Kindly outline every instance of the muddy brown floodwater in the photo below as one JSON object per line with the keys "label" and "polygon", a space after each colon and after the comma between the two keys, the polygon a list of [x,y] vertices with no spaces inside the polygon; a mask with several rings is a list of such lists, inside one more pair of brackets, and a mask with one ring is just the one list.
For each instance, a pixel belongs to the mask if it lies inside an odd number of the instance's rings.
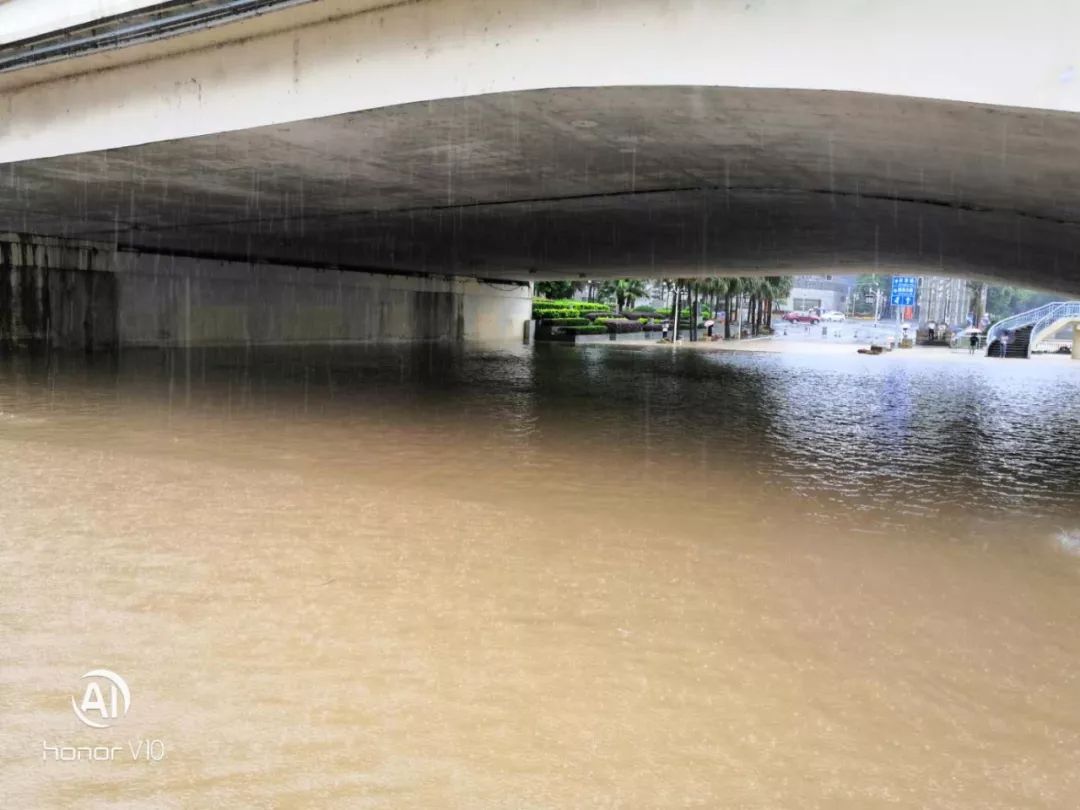
{"label": "muddy brown floodwater", "polygon": [[[11,807],[667,808],[1077,807],[1080,793],[1080,363],[1045,361],[902,362],[856,356],[728,355],[611,348],[427,346],[125,353],[120,357],[0,359],[0,706],[0,806]],[[108,668],[131,686],[130,710],[107,729],[88,728],[71,710],[93,668]],[[44,746],[124,747],[113,759],[57,761]],[[131,759],[127,744],[160,740],[160,760]]]}

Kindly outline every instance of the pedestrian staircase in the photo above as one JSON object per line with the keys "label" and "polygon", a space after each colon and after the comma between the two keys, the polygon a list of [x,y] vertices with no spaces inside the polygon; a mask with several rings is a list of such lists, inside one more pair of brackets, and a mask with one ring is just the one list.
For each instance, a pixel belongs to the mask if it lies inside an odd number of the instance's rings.
{"label": "pedestrian staircase", "polygon": [[987,356],[992,357],[1020,358],[1025,359],[1029,357],[1030,345],[1030,338],[1032,331],[1032,325],[1011,329],[1011,334],[1003,355],[1000,336],[988,339],[987,348]]}
{"label": "pedestrian staircase", "polygon": [[1001,338],[1007,331],[1012,335],[1007,345],[1005,356],[1012,358],[1025,358],[1029,356],[1031,347],[1038,344],[1048,334],[1052,334],[1072,323],[1080,323],[1080,301],[1054,302],[1002,320],[994,324],[987,332],[987,357],[1001,357]]}

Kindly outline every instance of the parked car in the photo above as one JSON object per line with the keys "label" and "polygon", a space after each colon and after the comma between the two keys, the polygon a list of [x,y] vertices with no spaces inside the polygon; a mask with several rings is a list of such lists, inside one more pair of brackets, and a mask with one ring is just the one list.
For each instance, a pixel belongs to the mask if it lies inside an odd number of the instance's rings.
{"label": "parked car", "polygon": [[821,320],[821,316],[811,312],[795,311],[791,311],[783,315],[783,320],[792,323],[807,323],[815,326]]}
{"label": "parked car", "polygon": [[822,321],[833,322],[842,322],[846,321],[846,317],[844,313],[839,311],[827,311],[820,316]]}

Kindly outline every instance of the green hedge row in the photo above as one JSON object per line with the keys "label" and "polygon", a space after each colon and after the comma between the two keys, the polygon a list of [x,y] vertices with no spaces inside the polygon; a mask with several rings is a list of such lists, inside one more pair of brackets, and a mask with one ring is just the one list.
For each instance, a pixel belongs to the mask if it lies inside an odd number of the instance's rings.
{"label": "green hedge row", "polygon": [[598,314],[609,315],[613,314],[610,310],[602,309],[577,308],[565,307],[533,307],[533,312],[571,312],[578,316],[588,314]]}
{"label": "green hedge row", "polygon": [[607,327],[602,325],[583,325],[579,326],[568,326],[563,328],[564,333],[581,335],[592,334],[602,334],[608,331]]}
{"label": "green hedge row", "polygon": [[[672,318],[672,309],[669,307],[655,310],[654,315],[665,318]],[[690,318],[690,311],[688,308],[680,309],[680,322],[689,322]],[[712,315],[711,311],[707,309],[701,309],[700,317],[705,320],[711,319]]]}
{"label": "green hedge row", "polygon": [[548,310],[544,309],[538,310],[533,309],[532,318],[535,320],[569,318],[581,318],[586,317],[591,319],[600,316],[611,316],[609,312],[594,313],[576,310]]}
{"label": "green hedge row", "polygon": [[586,318],[580,317],[568,317],[548,318],[544,317],[542,321],[544,325],[555,326],[583,326],[590,325],[590,321]]}
{"label": "green hedge row", "polygon": [[611,305],[565,299],[560,300],[544,299],[533,299],[532,315],[534,319],[576,318],[593,313],[611,314]]}
{"label": "green hedge row", "polygon": [[633,321],[639,321],[643,323],[659,323],[663,321],[663,318],[654,317],[653,313],[633,312],[624,314],[623,318]]}
{"label": "green hedge row", "polygon": [[643,323],[640,321],[632,321],[625,319],[607,319],[604,325],[609,332],[620,334],[624,333],[639,332],[643,331]]}
{"label": "green hedge row", "polygon": [[560,309],[581,309],[587,311],[611,311],[611,305],[602,303],[582,301],[571,299],[556,299],[534,298],[533,303],[534,307],[548,307]]}

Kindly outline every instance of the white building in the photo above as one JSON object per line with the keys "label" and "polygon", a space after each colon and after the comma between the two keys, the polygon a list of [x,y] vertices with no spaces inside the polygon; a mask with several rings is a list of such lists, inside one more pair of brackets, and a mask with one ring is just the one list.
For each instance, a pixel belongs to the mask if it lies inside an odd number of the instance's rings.
{"label": "white building", "polygon": [[853,276],[796,276],[790,296],[779,305],[784,309],[800,311],[818,309],[823,312],[833,310],[845,312],[853,284]]}
{"label": "white building", "polygon": [[967,280],[955,278],[936,276],[921,276],[917,297],[919,321],[925,323],[947,324],[953,326],[967,325],[970,306],[971,291]]}

